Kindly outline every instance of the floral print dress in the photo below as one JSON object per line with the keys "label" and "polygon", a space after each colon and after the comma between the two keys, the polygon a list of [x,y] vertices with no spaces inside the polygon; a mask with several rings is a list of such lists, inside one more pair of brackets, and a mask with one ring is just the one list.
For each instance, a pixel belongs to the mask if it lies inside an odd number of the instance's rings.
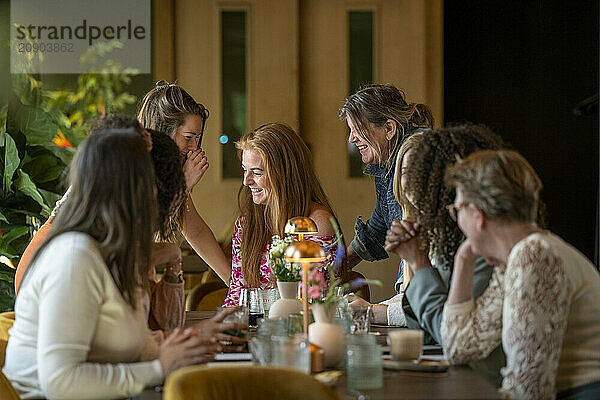
{"label": "floral print dress", "polygon": [[[232,272],[229,289],[223,305],[226,306],[233,306],[238,304],[239,300],[240,289],[246,287],[244,283],[244,279],[242,271],[241,246],[243,231],[240,218],[235,221],[232,239]],[[312,240],[321,246],[326,251],[327,263],[334,261],[338,245],[334,244],[336,240],[336,236],[304,235],[304,240]],[[270,280],[271,273],[270,268],[270,261],[268,257],[268,249],[267,248],[261,260],[260,267],[260,289],[266,289],[271,288],[272,284]]]}

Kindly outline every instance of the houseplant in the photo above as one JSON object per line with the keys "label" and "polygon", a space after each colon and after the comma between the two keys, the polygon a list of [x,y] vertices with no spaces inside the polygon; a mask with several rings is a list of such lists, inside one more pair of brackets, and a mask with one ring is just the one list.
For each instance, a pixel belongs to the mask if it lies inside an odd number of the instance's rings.
{"label": "houseplant", "polygon": [[269,259],[271,271],[277,280],[277,285],[281,298],[273,303],[269,312],[269,318],[286,318],[291,314],[299,313],[302,309],[302,304],[298,298],[298,285],[301,278],[301,268],[295,263],[285,262],[284,257],[285,251],[289,245],[293,243],[295,239],[292,235],[288,235],[283,238],[275,235],[269,248]]}
{"label": "houseplant", "polygon": [[[0,312],[11,310],[14,306],[14,282],[15,266],[32,237],[49,215],[56,202],[64,192],[64,173],[75,152],[77,145],[87,137],[86,122],[105,114],[105,102],[116,112],[122,111],[124,107],[135,102],[136,98],[126,92],[125,88],[135,71],[122,69],[117,63],[107,61],[98,67],[90,66],[90,73],[78,75],[76,89],[49,89],[36,74],[11,74],[11,86],[6,104],[0,104],[0,177],[2,181],[0,195]],[[110,46],[91,46],[82,61],[92,65],[96,60],[95,55],[103,54],[120,45],[114,44]]]}

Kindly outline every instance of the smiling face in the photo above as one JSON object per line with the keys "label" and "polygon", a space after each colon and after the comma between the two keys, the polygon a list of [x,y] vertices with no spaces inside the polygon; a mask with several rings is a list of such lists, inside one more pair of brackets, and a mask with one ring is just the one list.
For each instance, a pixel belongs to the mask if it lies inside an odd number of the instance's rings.
{"label": "smiling face", "polygon": [[178,127],[174,136],[174,140],[180,150],[181,154],[184,160],[188,152],[196,150],[200,138],[203,131],[203,120],[201,116],[188,114],[185,118],[183,125]]}
{"label": "smiling face", "polygon": [[[363,136],[347,116],[346,121],[350,131],[348,142],[356,145],[361,155],[362,162],[366,164],[376,164],[381,162],[380,159],[385,157],[385,155],[379,156],[377,149],[367,142]],[[386,131],[385,126],[379,127],[371,123],[369,123],[370,136],[374,139],[379,147],[383,149],[387,144]]]}
{"label": "smiling face", "polygon": [[253,202],[256,204],[266,205],[270,196],[271,186],[266,173],[264,162],[259,153],[253,150],[243,150],[242,156],[243,184],[248,187],[251,191]]}

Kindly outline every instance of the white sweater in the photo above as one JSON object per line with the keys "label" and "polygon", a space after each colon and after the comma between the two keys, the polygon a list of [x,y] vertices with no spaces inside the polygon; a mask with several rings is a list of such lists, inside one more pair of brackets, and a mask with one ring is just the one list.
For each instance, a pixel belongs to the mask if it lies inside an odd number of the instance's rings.
{"label": "white sweater", "polygon": [[11,329],[3,372],[23,399],[46,397],[63,399],[122,398],[140,393],[146,386],[159,383],[164,379],[160,361],[137,362],[149,332],[147,325],[147,296],[140,296],[139,306],[134,310],[121,296],[100,254],[95,241],[84,233],[70,232],[58,236],[48,245],[30,268],[17,297],[15,308],[16,320]]}
{"label": "white sweater", "polygon": [[509,255],[506,266],[495,267],[488,288],[480,298],[457,304],[445,305],[441,328],[442,339],[445,355],[454,363],[462,363],[484,358],[502,342],[508,364],[501,370],[503,377],[502,390],[508,397],[519,399],[554,399],[559,392],[600,380],[600,276],[594,266],[579,252],[556,235],[546,232],[532,234],[515,245]]}

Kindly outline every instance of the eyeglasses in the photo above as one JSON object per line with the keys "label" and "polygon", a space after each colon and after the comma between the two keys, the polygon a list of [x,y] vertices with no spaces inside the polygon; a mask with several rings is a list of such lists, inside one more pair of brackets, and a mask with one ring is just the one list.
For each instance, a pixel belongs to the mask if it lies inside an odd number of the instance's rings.
{"label": "eyeglasses", "polygon": [[452,220],[456,222],[458,221],[458,211],[462,208],[466,207],[470,203],[463,202],[457,205],[453,204],[451,204],[446,206]]}

